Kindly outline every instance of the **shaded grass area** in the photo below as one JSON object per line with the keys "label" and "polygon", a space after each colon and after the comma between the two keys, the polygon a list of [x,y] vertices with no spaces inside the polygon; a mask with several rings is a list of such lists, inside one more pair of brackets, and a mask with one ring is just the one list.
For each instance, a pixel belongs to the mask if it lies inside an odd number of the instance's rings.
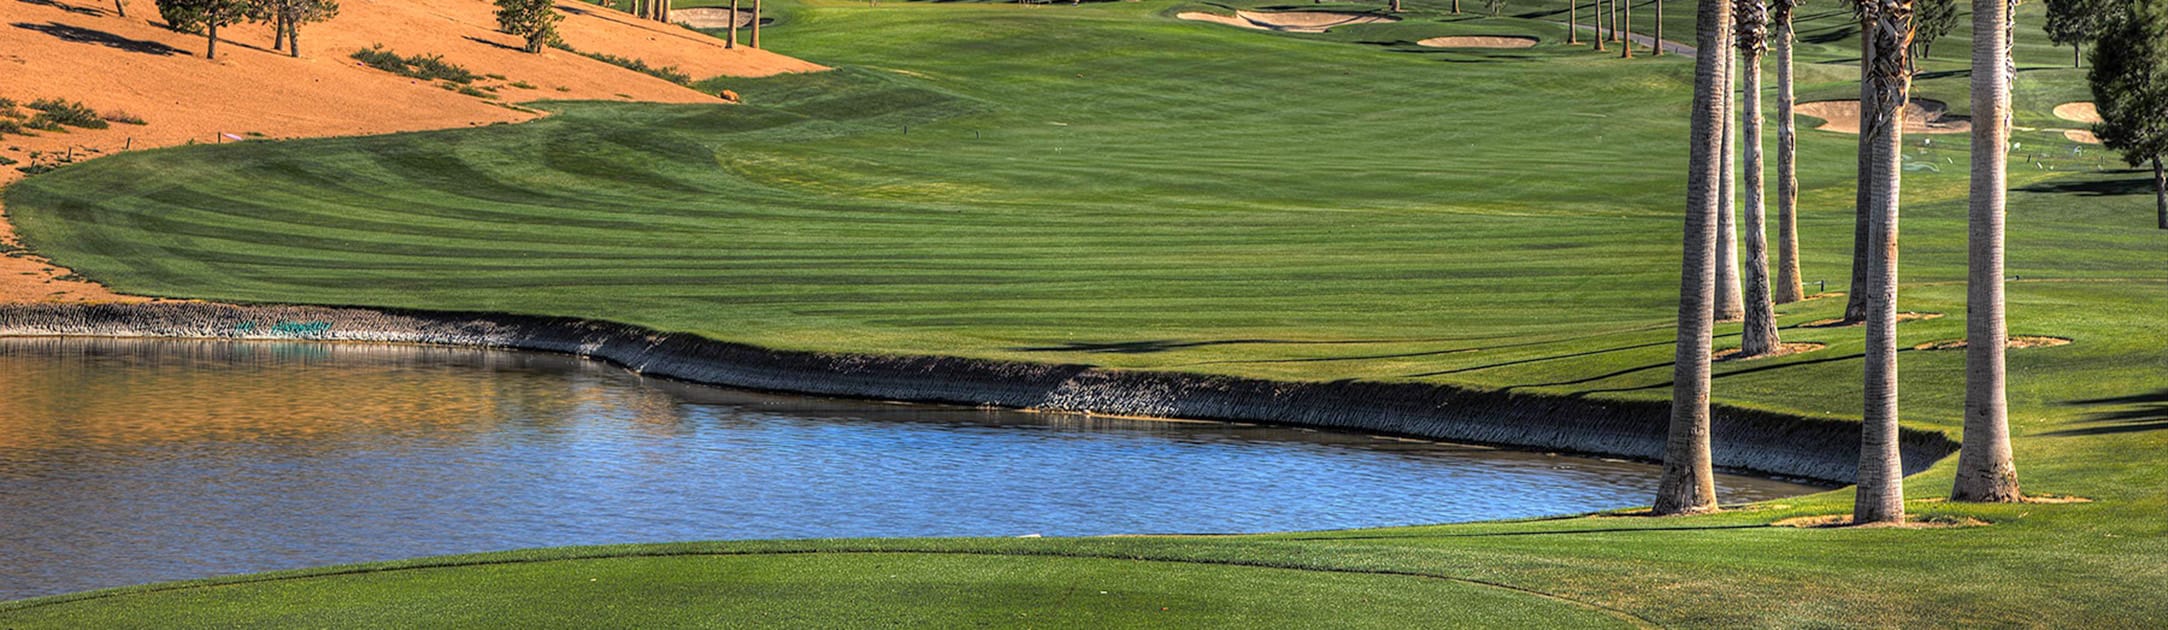
{"label": "shaded grass area", "polygon": [[[462,131],[161,150],[101,159],[9,187],[6,205],[31,246],[122,291],[240,301],[333,303],[596,317],[783,348],[967,356],[1208,372],[1293,380],[1413,380],[1606,400],[1668,397],[1690,67],[1679,57],[1624,61],[1561,45],[1563,3],[1517,2],[1504,18],[1450,16],[1419,0],[1403,22],[1292,36],[1172,20],[1175,2],[1067,5],[771,3],[792,25],[770,33],[769,48],[847,69],[809,76],[708,81],[744,94],[744,107],[558,103],[542,122]],[[2013,423],[2027,488],[2098,498],[2089,505],[1952,506],[1917,502],[1916,511],[1983,518],[1993,527],[1928,531],[1763,529],[1768,520],[1846,510],[1848,490],[1785,502],[1789,507],[1687,519],[1592,518],[1262,537],[1136,541],[883,541],[871,547],[951,546],[1009,553],[1179,557],[1432,572],[1569,596],[1671,623],[1749,625],[1938,624],[2049,619],[2072,625],[2144,625],[2168,612],[2159,584],[2168,561],[2159,413],[2168,243],[2151,228],[2149,198],[2115,193],[2144,174],[2112,171],[2049,128],[2054,104],[2084,98],[2081,83],[2032,27],[2022,33],[2018,124],[2024,126],[2010,206],[2011,333],[2072,338],[2072,345],[2011,353]],[[1963,336],[1965,137],[1941,136],[1907,148],[1903,309],[1948,315],[1901,325],[1899,347]],[[1716,399],[1727,405],[1821,417],[1857,416],[1861,330],[1799,326],[1839,314],[1840,299],[1822,299],[1780,308],[1787,340],[1824,343],[1824,350],[1717,366]],[[1802,131],[1804,264],[1810,289],[1847,289],[1853,136]],[[1902,352],[1906,424],[1954,433],[1960,420],[1962,352]],[[1829,6],[1804,14],[1803,98],[1852,98],[1848,15]],[[1963,31],[1940,43],[1918,92],[1964,110]],[[1547,44],[1514,51],[1435,51],[1405,42],[1457,34],[1535,34]],[[1949,461],[1909,480],[1916,501],[1947,492]],[[1672,2],[1666,35],[1685,40],[1689,5]],[[638,571],[660,581],[679,571],[659,563]],[[2037,26],[2037,5],[2023,5],[2020,22]]]}

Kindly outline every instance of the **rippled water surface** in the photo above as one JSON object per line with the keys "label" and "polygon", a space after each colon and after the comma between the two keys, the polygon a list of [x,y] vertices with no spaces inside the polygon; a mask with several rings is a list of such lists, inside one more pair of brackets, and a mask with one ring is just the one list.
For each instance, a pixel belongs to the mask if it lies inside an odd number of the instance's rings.
{"label": "rippled water surface", "polygon": [[[646,379],[602,364],[556,355],[406,346],[0,338],[0,600],[152,581],[329,564],[539,546],[738,538],[1236,532],[1381,526],[1558,514],[1646,503],[1658,473],[1653,466],[1434,443],[1223,423],[1141,421],[768,395]],[[1725,500],[1751,500],[1813,489],[1746,476],[1719,479]]]}

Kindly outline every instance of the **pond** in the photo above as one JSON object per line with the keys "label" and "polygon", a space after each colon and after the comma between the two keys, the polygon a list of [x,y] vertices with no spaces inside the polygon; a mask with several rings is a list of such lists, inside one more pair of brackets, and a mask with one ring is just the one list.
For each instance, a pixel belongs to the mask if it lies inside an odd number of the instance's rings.
{"label": "pond", "polygon": [[[1385,526],[1559,514],[1644,504],[1659,470],[1646,464],[1246,424],[1140,420],[771,395],[645,378],[598,362],[551,354],[398,345],[32,338],[0,342],[0,600],[146,582],[373,560],[542,546],[745,538],[1074,535],[1272,531]],[[1814,487],[1744,476],[1722,476],[1718,486],[1726,502],[1812,492]]]}

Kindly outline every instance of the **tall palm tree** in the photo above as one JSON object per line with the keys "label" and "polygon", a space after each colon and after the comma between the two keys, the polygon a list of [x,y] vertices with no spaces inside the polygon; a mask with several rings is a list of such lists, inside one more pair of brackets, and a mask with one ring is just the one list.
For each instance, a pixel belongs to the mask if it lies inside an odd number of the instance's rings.
{"label": "tall palm tree", "polygon": [[1793,66],[1794,10],[1801,0],[1773,0],[1771,9],[1775,28],[1773,39],[1777,68],[1778,167],[1777,188],[1778,239],[1776,282],[1773,299],[1778,305],[1802,301],[1805,297],[1799,263],[1796,213],[1797,209],[1798,183],[1796,166],[1797,148]]}
{"label": "tall palm tree", "polygon": [[730,7],[730,21],[726,43],[726,48],[737,48],[739,27],[738,21],[740,16],[740,4],[739,0],[731,0]]}
{"label": "tall palm tree", "polygon": [[1712,307],[1716,321],[1737,321],[1743,318],[1744,310],[1738,246],[1737,207],[1736,203],[1738,134],[1739,126],[1732,109],[1736,94],[1736,60],[1728,47],[1708,53],[1719,58],[1726,69],[1725,97],[1727,118],[1723,123],[1723,154],[1721,160],[1723,175],[1719,183],[1719,208],[1717,245],[1716,293]]}
{"label": "tall palm tree", "polygon": [[1735,44],[1739,52],[1742,104],[1736,117],[1741,123],[1745,187],[1742,213],[1745,251],[1743,332],[1740,356],[1747,357],[1766,355],[1776,351],[1780,343],[1770,293],[1765,219],[1764,166],[1762,139],[1760,60],[1767,47],[1768,9],[1760,0],[1736,0],[1734,8]]}
{"label": "tall palm tree", "polygon": [[1619,22],[1622,31],[1621,58],[1629,59],[1633,57],[1633,51],[1631,13],[1631,0],[1621,0],[1617,3],[1620,8],[1621,21]]}
{"label": "tall palm tree", "polygon": [[2022,499],[2014,464],[2007,420],[2005,353],[2007,341],[2003,276],[2004,266],[2004,218],[2012,69],[2011,43],[2015,0],[1973,0],[1973,23],[1973,44],[1971,106],[1973,114],[1970,203],[1965,426],[1952,500],[2013,503]]}
{"label": "tall palm tree", "polygon": [[1605,51],[1608,34],[1604,29],[1606,8],[1603,0],[1594,0],[1594,6],[1593,27],[1595,31],[1595,51]]}
{"label": "tall palm tree", "polygon": [[[1696,58],[1696,81],[1692,106],[1690,162],[1678,317],[1672,407],[1663,470],[1652,512],[1659,515],[1700,513],[1716,510],[1710,443],[1710,363],[1718,200],[1716,185],[1722,176],[1723,130],[1728,102],[1724,94],[1728,70],[1719,54],[1703,54]],[[1700,51],[1724,51],[1729,44],[1730,0],[1699,0],[1696,41]]]}
{"label": "tall palm tree", "polygon": [[[1871,217],[1877,178],[1871,152],[1863,142],[1857,155],[1854,228],[1851,276],[1852,280],[1842,321],[1853,324],[1865,321],[1872,281],[1869,265],[1871,256],[1869,252]],[[1858,127],[1863,137],[1874,124],[1873,114],[1877,109],[1870,73],[1876,51],[1872,42],[1874,3],[1878,0],[1849,0],[1860,21],[1861,71]]]}
{"label": "tall palm tree", "polygon": [[1663,0],[1654,0],[1654,15],[1652,56],[1661,56],[1664,52],[1663,27]]}
{"label": "tall palm tree", "polygon": [[1870,84],[1876,95],[1875,126],[1862,132],[1860,141],[1873,157],[1876,177],[1871,230],[1871,292],[1867,314],[1864,383],[1865,404],[1854,511],[1854,523],[1902,522],[1904,518],[1901,459],[1898,440],[1898,371],[1895,339],[1901,163],[1904,106],[1908,103],[1912,65],[1908,51],[1912,34],[1913,0],[1873,0],[1873,29],[1868,32],[1874,45]]}
{"label": "tall palm tree", "polygon": [[1569,0],[1569,16],[1568,43],[1570,45],[1579,43],[1578,38],[1578,2],[1581,0]]}
{"label": "tall palm tree", "polygon": [[750,47],[757,49],[761,48],[761,38],[762,4],[761,0],[753,0],[753,12],[751,18],[751,28]]}

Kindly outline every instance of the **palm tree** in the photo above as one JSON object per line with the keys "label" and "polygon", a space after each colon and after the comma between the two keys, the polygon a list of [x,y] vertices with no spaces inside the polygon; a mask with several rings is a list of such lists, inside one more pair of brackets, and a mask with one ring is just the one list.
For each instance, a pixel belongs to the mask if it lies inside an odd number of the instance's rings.
{"label": "palm tree", "polygon": [[730,21],[726,43],[726,48],[737,48],[739,26],[738,21],[740,17],[740,0],[731,0],[730,7]]}
{"label": "palm tree", "polygon": [[1974,0],[1974,32],[2000,35],[1978,38],[1974,45],[1972,105],[1974,112],[1970,233],[1970,261],[1968,283],[1966,427],[1952,499],[1964,501],[2007,502],[2021,500],[2008,433],[2004,357],[2007,340],[2003,290],[2003,237],[2010,89],[2013,61],[2010,54],[2013,9],[2006,0]]}
{"label": "palm tree", "polygon": [[761,0],[753,0],[753,13],[751,17],[751,33],[750,44],[752,48],[761,49],[761,42],[760,38],[762,14],[762,4]]}
{"label": "palm tree", "polygon": [[1762,147],[1761,86],[1759,71],[1761,57],[1767,46],[1767,7],[1758,0],[1737,0],[1734,9],[1736,47],[1740,54],[1743,104],[1738,113],[1743,135],[1745,191],[1742,226],[1745,236],[1744,323],[1740,356],[1747,357],[1767,355],[1777,350],[1780,343],[1770,296],[1764,201],[1764,163]]}
{"label": "palm tree", "polygon": [[1912,0],[1874,0],[1871,35],[1874,48],[1869,80],[1876,97],[1875,126],[1859,135],[1863,150],[1871,151],[1876,171],[1870,250],[1871,293],[1867,315],[1864,384],[1865,405],[1853,521],[1860,524],[1904,521],[1901,460],[1898,441],[1898,376],[1895,338],[1899,227],[1898,222],[1904,106],[1908,103],[1912,66],[1908,51],[1912,34]]}
{"label": "palm tree", "polygon": [[1952,499],[1957,501],[2014,502],[2022,499],[2014,464],[2007,420],[2005,352],[2007,341],[2004,301],[2004,214],[2007,183],[2006,164],[2013,61],[2011,52],[2014,0],[1973,0],[1973,16],[1975,36],[1973,44],[1971,105],[1973,113],[1970,204],[1965,427]]}
{"label": "palm tree", "polygon": [[1793,66],[1793,13],[1800,0],[1772,0],[1772,17],[1777,29],[1773,37],[1776,56],[1778,80],[1777,98],[1778,138],[1777,212],[1779,235],[1774,303],[1787,304],[1803,300],[1805,296],[1798,258],[1797,211],[1798,183],[1796,167],[1797,145]]}
{"label": "palm tree", "polygon": [[[1660,515],[1701,513],[1717,510],[1710,449],[1710,369],[1715,250],[1719,196],[1715,188],[1722,175],[1723,130],[1728,100],[1724,93],[1728,70],[1720,54],[1703,54],[1696,58],[1696,80],[1692,111],[1690,162],[1676,346],[1672,408],[1662,475],[1652,513]],[[1696,42],[1701,51],[1723,51],[1729,44],[1730,0],[1699,0]]]}
{"label": "palm tree", "polygon": [[1631,59],[1633,55],[1631,16],[1631,0],[1621,0],[1617,3],[1620,8],[1621,21],[1619,23],[1622,29],[1621,58]]}
{"label": "palm tree", "polygon": [[1725,95],[1727,118],[1723,123],[1724,151],[1721,159],[1723,175],[1719,183],[1719,208],[1716,253],[1718,267],[1716,273],[1716,293],[1712,307],[1716,321],[1737,321],[1743,318],[1742,280],[1739,275],[1739,262],[1736,194],[1737,182],[1736,158],[1739,126],[1731,110],[1736,93],[1735,76],[1736,60],[1727,48],[1708,53],[1720,58],[1726,69]]}
{"label": "palm tree", "polygon": [[[1843,323],[1854,324],[1865,321],[1872,280],[1869,265],[1870,218],[1874,200],[1875,164],[1862,139],[1861,149],[1857,154],[1854,233],[1850,289],[1847,296],[1847,305],[1842,319]],[[1866,131],[1874,126],[1873,115],[1877,108],[1869,74],[1873,63],[1875,49],[1872,43],[1874,0],[1850,0],[1861,24],[1861,71],[1858,127],[1864,140]]]}
{"label": "palm tree", "polygon": [[1652,56],[1661,56],[1664,52],[1663,27],[1663,0],[1654,0],[1654,18]]}
{"label": "palm tree", "polygon": [[1606,8],[1603,0],[1594,0],[1593,27],[1595,31],[1595,51],[1605,51],[1608,35],[1604,28]]}
{"label": "palm tree", "polygon": [[1578,44],[1578,15],[1577,13],[1579,0],[1569,0],[1569,16],[1568,45]]}

